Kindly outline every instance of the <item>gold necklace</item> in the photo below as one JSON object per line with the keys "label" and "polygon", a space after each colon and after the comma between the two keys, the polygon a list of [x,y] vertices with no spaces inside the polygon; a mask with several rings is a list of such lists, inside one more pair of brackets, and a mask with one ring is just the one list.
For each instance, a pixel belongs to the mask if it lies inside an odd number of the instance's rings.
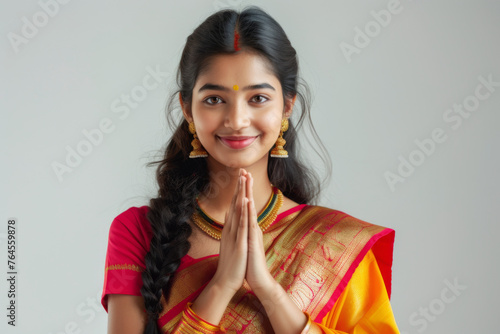
{"label": "gold necklace", "polygon": [[[263,232],[276,220],[277,214],[283,203],[283,194],[276,186],[272,186],[273,191],[266,205],[258,215],[257,221],[259,226]],[[199,228],[210,236],[217,240],[221,240],[222,229],[224,225],[214,219],[200,208],[197,196],[196,201],[196,207],[191,219]]]}

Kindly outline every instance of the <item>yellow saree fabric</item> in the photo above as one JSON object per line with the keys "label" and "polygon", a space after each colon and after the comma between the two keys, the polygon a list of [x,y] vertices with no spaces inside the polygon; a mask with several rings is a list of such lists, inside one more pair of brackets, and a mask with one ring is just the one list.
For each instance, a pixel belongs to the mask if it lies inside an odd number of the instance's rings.
{"label": "yellow saree fabric", "polygon": [[381,333],[388,334],[399,333],[394,317],[383,279],[373,253],[370,249],[359,265],[345,289],[336,302],[332,310],[328,312],[321,322],[318,326],[326,334],[332,333],[339,334],[343,333],[356,334],[364,334]]}

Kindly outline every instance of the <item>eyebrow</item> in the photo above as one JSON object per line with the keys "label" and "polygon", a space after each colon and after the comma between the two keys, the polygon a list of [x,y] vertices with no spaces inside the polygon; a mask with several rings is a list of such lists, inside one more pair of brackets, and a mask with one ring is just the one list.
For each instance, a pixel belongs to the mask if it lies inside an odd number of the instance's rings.
{"label": "eyebrow", "polygon": [[[233,89],[219,85],[208,83],[207,83],[200,88],[198,92],[201,92],[205,90],[211,90],[226,91],[230,91]],[[262,89],[267,88],[272,90],[275,91],[274,87],[267,83],[262,83],[260,84],[250,85],[242,88],[242,90],[246,90],[245,91],[249,90]]]}

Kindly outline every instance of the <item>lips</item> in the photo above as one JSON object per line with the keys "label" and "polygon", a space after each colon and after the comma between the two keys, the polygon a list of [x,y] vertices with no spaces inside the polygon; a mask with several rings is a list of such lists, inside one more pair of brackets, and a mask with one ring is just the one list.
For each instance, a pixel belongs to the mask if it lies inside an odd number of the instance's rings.
{"label": "lips", "polygon": [[229,147],[233,149],[241,149],[246,147],[253,143],[257,137],[258,136],[225,136],[223,137],[218,137],[221,141],[224,144]]}

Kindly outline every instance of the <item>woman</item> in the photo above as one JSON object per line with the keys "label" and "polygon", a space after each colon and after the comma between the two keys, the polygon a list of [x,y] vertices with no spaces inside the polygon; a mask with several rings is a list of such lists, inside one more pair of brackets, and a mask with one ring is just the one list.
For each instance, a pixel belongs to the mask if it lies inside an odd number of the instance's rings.
{"label": "woman", "polygon": [[160,193],[147,206],[130,208],[115,218],[110,229],[102,303],[109,315],[109,333],[215,333],[224,331],[238,333],[398,333],[389,302],[394,231],[362,221],[339,211],[310,204],[317,195],[319,186],[314,174],[296,158],[296,129],[290,120],[297,96],[301,105],[300,125],[309,112],[308,97],[298,90],[298,66],[295,51],[279,24],[258,8],[252,7],[239,13],[228,10],[217,12],[200,25],[187,39],[178,70],[179,89],[168,104],[171,110],[177,97],[184,115],[167,146],[164,159],[158,162],[157,177]]}

